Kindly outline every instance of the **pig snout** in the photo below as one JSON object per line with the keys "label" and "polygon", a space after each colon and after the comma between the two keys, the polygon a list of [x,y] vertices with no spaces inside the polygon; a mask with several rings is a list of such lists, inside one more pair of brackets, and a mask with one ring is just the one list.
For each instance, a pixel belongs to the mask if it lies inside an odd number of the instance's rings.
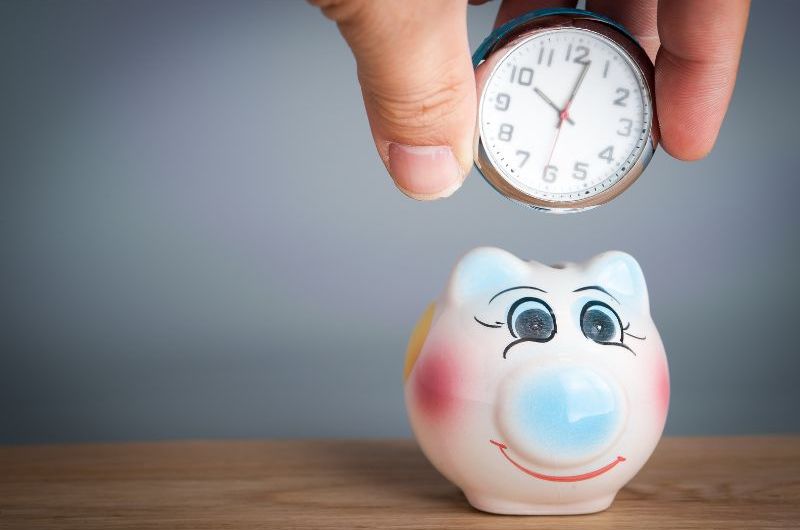
{"label": "pig snout", "polygon": [[627,417],[625,398],[616,382],[609,375],[598,372],[593,367],[570,364],[564,365],[532,366],[512,374],[503,386],[504,390],[496,405],[496,413],[505,443],[515,452],[540,465],[555,468],[572,466],[591,461],[609,451],[619,436]]}

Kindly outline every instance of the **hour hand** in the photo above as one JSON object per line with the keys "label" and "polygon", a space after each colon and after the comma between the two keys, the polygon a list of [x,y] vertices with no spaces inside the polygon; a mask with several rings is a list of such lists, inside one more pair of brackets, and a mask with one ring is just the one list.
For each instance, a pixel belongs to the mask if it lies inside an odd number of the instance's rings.
{"label": "hour hand", "polygon": [[[555,110],[560,116],[563,110],[560,108],[546,95],[537,87],[535,87],[534,90],[545,102]],[[572,125],[574,125],[574,121],[570,117],[566,117],[566,121]]]}

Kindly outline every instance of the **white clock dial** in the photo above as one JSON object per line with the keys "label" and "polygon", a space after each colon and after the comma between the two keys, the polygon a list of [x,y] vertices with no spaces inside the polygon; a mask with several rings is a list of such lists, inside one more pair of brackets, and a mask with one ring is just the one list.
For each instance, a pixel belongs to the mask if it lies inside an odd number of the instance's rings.
{"label": "white clock dial", "polygon": [[586,29],[563,28],[536,34],[516,45],[495,67],[485,85],[479,107],[479,126],[483,145],[492,164],[512,186],[531,196],[550,201],[579,201],[603,192],[620,180],[638,160],[648,141],[652,124],[652,107],[646,81],[628,54],[607,37]]}

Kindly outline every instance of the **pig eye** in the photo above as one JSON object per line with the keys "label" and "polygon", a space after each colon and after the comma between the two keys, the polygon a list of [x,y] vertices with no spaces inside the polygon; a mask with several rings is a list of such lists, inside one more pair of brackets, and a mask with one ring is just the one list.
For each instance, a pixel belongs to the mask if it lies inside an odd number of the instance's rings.
{"label": "pig eye", "polygon": [[555,318],[550,307],[543,301],[537,298],[526,297],[516,301],[509,310],[507,321],[509,330],[514,337],[523,340],[542,342],[550,341],[556,332],[556,325]]}
{"label": "pig eye", "polygon": [[623,342],[621,321],[618,315],[611,307],[604,303],[599,301],[590,301],[582,308],[580,319],[582,331],[585,337],[598,343],[605,344],[615,344]]}

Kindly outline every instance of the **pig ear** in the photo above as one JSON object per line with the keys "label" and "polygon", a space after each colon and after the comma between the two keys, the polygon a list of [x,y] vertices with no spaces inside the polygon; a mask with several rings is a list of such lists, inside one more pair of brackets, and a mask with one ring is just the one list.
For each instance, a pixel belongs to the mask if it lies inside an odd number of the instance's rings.
{"label": "pig ear", "polygon": [[462,303],[473,300],[487,300],[494,294],[506,288],[519,285],[529,270],[530,266],[509,252],[493,247],[480,247],[469,252],[457,263],[451,275],[445,295],[448,300],[458,303]]}
{"label": "pig ear", "polygon": [[618,251],[610,251],[598,255],[591,259],[587,266],[589,276],[595,284],[607,290],[624,305],[630,305],[649,313],[649,298],[645,279],[642,271],[638,263],[633,257],[626,253]]}

